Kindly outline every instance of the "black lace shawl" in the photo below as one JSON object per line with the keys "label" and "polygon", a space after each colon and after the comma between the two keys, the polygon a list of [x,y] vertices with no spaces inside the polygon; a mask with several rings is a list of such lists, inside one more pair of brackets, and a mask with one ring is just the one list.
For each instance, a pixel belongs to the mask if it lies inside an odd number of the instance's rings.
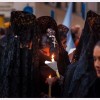
{"label": "black lace shawl", "polygon": [[58,27],[58,33],[59,39],[58,37],[59,41],[59,54],[58,65],[58,69],[60,73],[60,74],[64,76],[65,72],[67,69],[67,67],[70,63],[68,55],[68,52],[66,51],[65,50],[62,46],[61,41],[62,41],[62,37],[65,37],[66,39],[66,34],[67,34],[69,30],[68,27],[65,26],[61,24],[59,24]]}
{"label": "black lace shawl", "polygon": [[[7,31],[7,35],[1,40],[0,45],[0,81],[0,97],[37,97],[38,93],[37,89],[38,79],[38,46],[39,30],[36,23],[34,15],[26,13],[26,12],[19,11],[15,11],[11,13],[11,27],[9,30],[11,31]],[[30,42],[32,42],[32,46],[31,48],[27,47],[27,44],[28,46]],[[37,76],[37,80],[36,78]]]}
{"label": "black lace shawl", "polygon": [[10,65],[13,59],[14,50],[15,48],[14,47],[14,43],[15,39],[14,41],[14,36],[8,36],[4,35],[6,36],[0,40],[0,97],[8,97],[9,95],[9,77],[10,71],[9,73],[10,69]]}
{"label": "black lace shawl", "polygon": [[[78,48],[79,55],[77,53],[76,57],[78,55],[79,57],[77,62],[73,63],[74,64],[69,65],[69,68],[67,72],[66,73],[64,85],[63,97],[85,97],[87,94],[89,88],[96,76],[95,77],[95,72],[93,66],[93,50],[94,46],[96,43],[96,42],[100,40],[100,15],[98,15],[95,13],[91,11],[90,10],[87,14],[87,18],[86,20],[84,29],[83,34],[81,40],[82,38],[82,46]],[[70,79],[67,77],[71,76]]]}

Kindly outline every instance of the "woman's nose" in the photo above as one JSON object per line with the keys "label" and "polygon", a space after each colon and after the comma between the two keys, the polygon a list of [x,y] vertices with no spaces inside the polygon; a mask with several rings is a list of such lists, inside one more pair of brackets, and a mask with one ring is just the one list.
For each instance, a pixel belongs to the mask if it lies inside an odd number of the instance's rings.
{"label": "woman's nose", "polygon": [[95,67],[100,68],[100,61],[97,59],[95,62]]}

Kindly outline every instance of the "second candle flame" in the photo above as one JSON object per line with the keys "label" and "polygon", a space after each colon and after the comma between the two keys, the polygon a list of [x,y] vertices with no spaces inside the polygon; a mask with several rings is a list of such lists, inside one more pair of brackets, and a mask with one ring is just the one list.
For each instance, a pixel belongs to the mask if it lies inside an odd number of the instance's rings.
{"label": "second candle flame", "polygon": [[49,75],[49,78],[51,78],[51,75]]}

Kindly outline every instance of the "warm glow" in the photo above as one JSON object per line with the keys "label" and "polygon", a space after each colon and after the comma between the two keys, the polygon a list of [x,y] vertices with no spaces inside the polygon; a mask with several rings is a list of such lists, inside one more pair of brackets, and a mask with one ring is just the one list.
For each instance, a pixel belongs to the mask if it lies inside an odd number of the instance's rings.
{"label": "warm glow", "polygon": [[49,75],[49,78],[51,78],[51,75]]}
{"label": "warm glow", "polygon": [[54,62],[54,54],[52,54],[51,59],[52,62]]}

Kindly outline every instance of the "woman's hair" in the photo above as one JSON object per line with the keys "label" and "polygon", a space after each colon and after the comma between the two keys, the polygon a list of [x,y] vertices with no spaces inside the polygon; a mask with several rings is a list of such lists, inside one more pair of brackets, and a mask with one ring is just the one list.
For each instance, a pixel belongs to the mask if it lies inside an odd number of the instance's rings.
{"label": "woman's hair", "polygon": [[67,35],[61,31],[60,33],[59,31],[59,35],[60,41],[61,41],[66,38],[67,38]]}
{"label": "woman's hair", "polygon": [[58,27],[59,38],[60,40],[61,41],[67,37],[67,34],[69,30],[69,28],[62,24],[59,24]]}
{"label": "woman's hair", "polygon": [[98,41],[95,46],[99,46],[100,48],[100,41]]}

